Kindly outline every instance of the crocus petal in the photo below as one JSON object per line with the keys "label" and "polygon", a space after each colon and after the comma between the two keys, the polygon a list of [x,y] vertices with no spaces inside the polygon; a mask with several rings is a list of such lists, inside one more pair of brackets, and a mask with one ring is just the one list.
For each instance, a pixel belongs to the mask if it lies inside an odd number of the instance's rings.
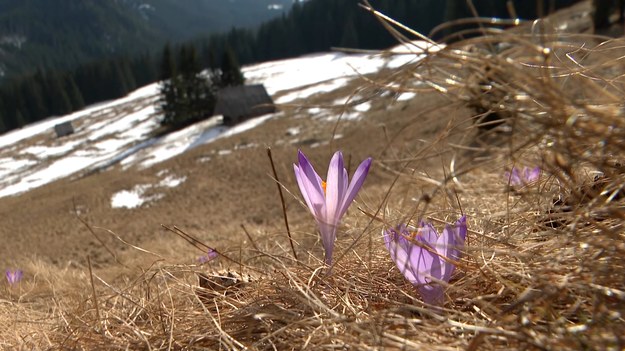
{"label": "crocus petal", "polygon": [[437,257],[431,252],[407,240],[404,236],[411,234],[403,226],[404,232],[399,232],[394,229],[384,230],[385,241],[391,257],[404,277],[414,285],[426,284],[430,282],[429,276],[433,262]]}
{"label": "crocus petal", "polygon": [[466,216],[467,215],[463,215],[463,216],[459,218],[455,225],[455,229],[457,234],[457,237],[460,238],[460,242],[456,240],[456,245],[461,246],[463,246],[466,240],[467,233]]}
{"label": "crocus petal", "polygon": [[313,185],[316,192],[322,196],[324,196],[324,191],[322,185],[322,180],[312,165],[302,151],[298,151],[298,159],[300,172],[304,177],[306,179]]}
{"label": "crocus petal", "polygon": [[438,232],[436,230],[431,224],[421,220],[418,232],[419,233],[418,237],[421,241],[433,247],[436,245],[437,240],[438,236]]}
{"label": "crocus petal", "polygon": [[[437,241],[436,249],[439,255],[453,261],[456,261],[460,259],[460,251],[464,245],[466,238],[467,229],[466,226],[466,216],[462,216],[452,227],[447,224],[442,234]],[[441,277],[439,279],[448,282],[455,268],[454,264],[441,258]]]}
{"label": "crocus petal", "polygon": [[317,173],[312,165],[306,157],[301,151],[298,151],[298,159],[299,165],[294,165],[294,169],[299,188],[309,208],[315,217],[325,219],[325,196],[322,184],[322,179]]}
{"label": "crocus petal", "polygon": [[438,239],[436,247],[437,252],[441,261],[441,267],[440,276],[435,276],[438,280],[449,281],[453,272],[456,266],[440,257],[443,257],[449,259],[454,260],[458,258],[458,251],[456,247],[456,242],[455,233],[453,229],[447,224],[441,236]]}
{"label": "crocus petal", "polygon": [[528,169],[528,173],[526,177],[527,182],[529,183],[537,181],[539,179],[540,175],[541,172],[540,167],[537,166],[531,170]]}
{"label": "crocus petal", "polygon": [[511,172],[510,179],[510,184],[513,185],[522,185],[522,180],[518,170],[516,167],[513,167]]}
{"label": "crocus petal", "polygon": [[325,206],[325,199],[323,193],[320,193],[315,183],[311,182],[303,171],[301,167],[294,165],[294,169],[298,185],[306,203],[313,215],[317,218],[324,217],[325,215],[324,204]]}
{"label": "crocus petal", "polygon": [[346,172],[344,166],[343,157],[341,152],[337,151],[332,158],[329,165],[327,174],[325,200],[326,200],[326,218],[330,224],[338,224],[341,216],[340,208],[347,186],[348,181]]}
{"label": "crocus petal", "polygon": [[362,186],[369,171],[372,162],[372,158],[367,158],[359,165],[354,174],[347,190],[340,209],[340,216],[344,215],[350,205],[356,196],[358,192]]}

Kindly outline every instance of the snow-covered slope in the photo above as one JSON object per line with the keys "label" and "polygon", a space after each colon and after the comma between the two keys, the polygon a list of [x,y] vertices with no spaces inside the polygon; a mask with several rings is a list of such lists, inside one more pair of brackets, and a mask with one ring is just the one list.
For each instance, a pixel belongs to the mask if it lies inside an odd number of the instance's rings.
{"label": "snow-covered slope", "polygon": [[[255,127],[275,115],[265,115],[231,127],[221,126],[219,115],[163,137],[155,138],[149,136],[159,125],[160,114],[158,110],[159,84],[155,83],[139,89],[120,99],[92,106],[69,115],[49,119],[0,136],[0,197],[15,195],[65,177],[83,174],[119,163],[124,167],[148,167],[196,147]],[[395,55],[376,55],[333,53],[316,54],[298,58],[263,63],[243,68],[247,84],[264,84],[270,94],[275,97],[276,104],[293,103],[319,92],[334,90],[359,75],[375,72],[384,67],[395,68],[422,57],[421,51],[426,45],[420,42],[394,49]],[[76,133],[62,138],[56,138],[53,128],[56,124],[71,120]],[[360,113],[367,108],[360,107]]]}

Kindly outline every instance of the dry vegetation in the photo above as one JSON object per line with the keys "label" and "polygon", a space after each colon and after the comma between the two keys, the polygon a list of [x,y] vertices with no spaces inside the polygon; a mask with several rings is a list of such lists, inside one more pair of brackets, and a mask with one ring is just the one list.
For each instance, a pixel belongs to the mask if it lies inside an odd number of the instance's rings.
{"label": "dry vegetation", "polygon": [[[227,247],[218,261],[202,265],[179,265],[133,248],[129,254],[143,257],[110,273],[37,266],[35,279],[1,292],[0,344],[7,349],[147,350],[178,349],[371,349],[480,350],[484,349],[589,350],[620,350],[625,348],[625,242],[623,201],[625,178],[625,117],[623,111],[625,42],[586,35],[543,34],[528,31],[501,32],[452,44],[418,62],[368,80],[355,95],[416,91],[417,99],[433,101],[416,114],[394,121],[393,110],[384,117],[385,133],[378,144],[372,173],[358,201],[349,212],[339,236],[332,276],[323,275],[321,250],[310,217],[299,216],[291,221],[298,259],[293,258],[284,228],[251,233],[244,244]],[[469,236],[463,260],[447,289],[445,306],[440,310],[422,304],[415,289],[404,280],[385,251],[380,234],[383,226],[427,216],[440,228],[443,222],[453,222],[462,212],[468,216]],[[508,187],[502,173],[514,166],[542,166],[540,182],[520,189]],[[495,128],[482,127],[494,112],[507,122]],[[292,180],[284,188],[295,192]],[[301,206],[288,211],[306,213]],[[271,206],[279,207],[276,193]]]}

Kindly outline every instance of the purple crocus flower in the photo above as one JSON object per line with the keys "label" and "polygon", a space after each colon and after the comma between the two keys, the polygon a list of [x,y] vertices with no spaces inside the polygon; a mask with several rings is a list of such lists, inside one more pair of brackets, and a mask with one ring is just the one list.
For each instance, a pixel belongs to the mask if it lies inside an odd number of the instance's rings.
{"label": "purple crocus flower", "polygon": [[344,167],[342,152],[338,151],[333,155],[328,168],[327,181],[323,181],[301,150],[298,153],[298,164],[294,164],[294,170],[298,185],[305,201],[318,224],[321,238],[325,253],[325,262],[329,267],[331,263],[336,233],[340,220],[354,199],[362,185],[369,171],[372,159],[367,157],[357,168],[350,184],[347,171]]}
{"label": "purple crocus flower", "polygon": [[539,179],[541,172],[540,167],[536,166],[535,168],[531,169],[527,167],[523,168],[521,173],[517,167],[512,168],[511,172],[505,172],[505,178],[509,182],[511,186],[525,186],[535,182]]}
{"label": "purple crocus flower", "polygon": [[392,259],[407,280],[417,287],[425,303],[439,306],[443,301],[444,291],[442,286],[435,282],[440,281],[449,282],[455,267],[454,262],[460,259],[460,251],[464,245],[467,233],[466,216],[462,216],[453,226],[446,225],[443,233],[439,236],[435,228],[429,223],[421,221],[419,228],[415,231],[411,231],[404,223],[395,228],[388,229],[383,232],[386,246],[390,253]]}
{"label": "purple crocus flower", "polygon": [[17,283],[22,279],[23,273],[22,271],[18,269],[14,271],[7,269],[6,272],[6,277],[9,284],[9,285],[13,285]]}
{"label": "purple crocus flower", "polygon": [[198,258],[199,263],[202,264],[206,263],[216,258],[218,255],[216,251],[214,249],[210,248],[211,249],[208,249],[207,253],[203,255]]}

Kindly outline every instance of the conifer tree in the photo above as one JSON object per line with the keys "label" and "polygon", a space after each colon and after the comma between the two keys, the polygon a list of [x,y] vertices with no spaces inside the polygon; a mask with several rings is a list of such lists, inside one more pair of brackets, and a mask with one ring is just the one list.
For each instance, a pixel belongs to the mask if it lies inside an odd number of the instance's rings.
{"label": "conifer tree", "polygon": [[29,102],[25,104],[24,109],[28,111],[29,120],[37,120],[47,115],[48,113],[47,109],[44,102],[42,88],[34,78],[30,77],[30,78],[22,82],[20,94],[23,96],[23,101]]}
{"label": "conifer tree", "polygon": [[176,66],[171,52],[171,48],[169,44],[166,44],[163,51],[159,76],[161,80],[161,86],[160,90],[161,96],[161,101],[160,108],[163,115],[161,122],[164,125],[172,125],[175,123],[177,115],[176,106],[176,91],[175,86]]}
{"label": "conifer tree", "polygon": [[238,61],[234,52],[230,47],[226,47],[224,51],[223,56],[221,63],[219,78],[219,87],[236,86],[244,84],[244,77],[240,69]]}
{"label": "conifer tree", "polygon": [[166,47],[163,53],[163,60],[161,66],[161,78],[171,74],[171,79],[163,81],[161,90],[162,98],[161,108],[163,115],[162,124],[177,127],[185,125],[211,116],[215,105],[215,96],[209,75],[202,74],[196,49],[193,45],[180,47],[178,58],[179,65],[177,70],[171,54],[171,50]]}
{"label": "conifer tree", "polygon": [[85,103],[82,95],[76,84],[72,75],[66,75],[64,78],[64,83],[65,89],[69,98],[71,106],[73,110],[77,110],[83,108],[85,105]]}
{"label": "conifer tree", "polygon": [[342,37],[339,45],[342,47],[351,48],[358,48],[358,34],[353,17],[354,16],[349,16],[345,22],[342,33]]}

